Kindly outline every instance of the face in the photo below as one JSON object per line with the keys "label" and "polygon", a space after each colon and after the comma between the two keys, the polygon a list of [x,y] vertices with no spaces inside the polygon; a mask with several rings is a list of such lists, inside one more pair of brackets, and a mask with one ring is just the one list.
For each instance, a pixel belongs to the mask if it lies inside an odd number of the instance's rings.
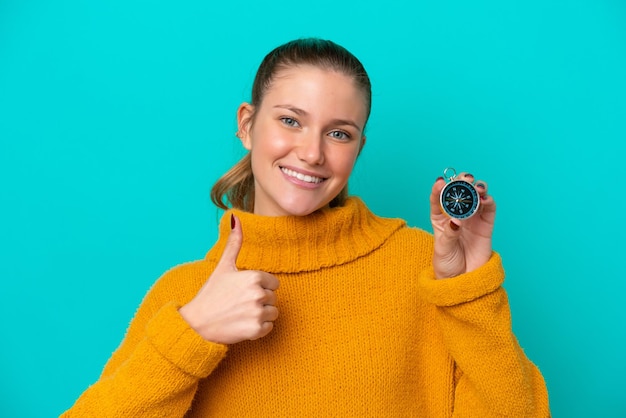
{"label": "face", "polygon": [[306,215],[326,206],[346,185],[364,141],[363,131],[367,115],[364,95],[355,85],[350,77],[337,72],[322,69],[312,66],[294,66],[279,72],[266,92],[261,105],[256,109],[245,103],[241,105],[238,112],[239,130],[244,147],[251,151],[251,161],[255,182],[254,213],[267,216]]}

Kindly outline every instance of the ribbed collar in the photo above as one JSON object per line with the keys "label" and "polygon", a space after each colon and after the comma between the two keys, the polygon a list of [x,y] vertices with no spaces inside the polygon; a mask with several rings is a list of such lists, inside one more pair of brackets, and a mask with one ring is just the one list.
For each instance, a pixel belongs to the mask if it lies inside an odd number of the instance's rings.
{"label": "ribbed collar", "polygon": [[230,216],[233,212],[241,222],[243,233],[243,244],[237,260],[238,269],[259,270],[274,273],[292,273],[317,270],[321,268],[344,264],[371,252],[382,245],[391,235],[405,224],[404,220],[382,218],[373,214],[358,197],[350,197],[342,207],[321,209],[307,216],[289,216],[275,217],[261,216],[235,209],[226,212],[220,222],[219,239],[205,257],[209,260],[215,261],[220,258],[230,231]]}

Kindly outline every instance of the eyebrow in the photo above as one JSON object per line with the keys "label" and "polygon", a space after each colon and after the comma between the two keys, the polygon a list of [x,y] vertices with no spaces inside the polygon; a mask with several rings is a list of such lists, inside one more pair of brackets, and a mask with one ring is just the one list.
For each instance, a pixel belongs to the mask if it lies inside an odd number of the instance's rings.
{"label": "eyebrow", "polygon": [[[274,108],[280,108],[289,110],[300,116],[308,116],[308,112],[304,110],[291,105],[275,105]],[[337,125],[347,125],[356,128],[359,132],[363,129],[354,122],[350,120],[344,119],[333,119],[330,124]]]}

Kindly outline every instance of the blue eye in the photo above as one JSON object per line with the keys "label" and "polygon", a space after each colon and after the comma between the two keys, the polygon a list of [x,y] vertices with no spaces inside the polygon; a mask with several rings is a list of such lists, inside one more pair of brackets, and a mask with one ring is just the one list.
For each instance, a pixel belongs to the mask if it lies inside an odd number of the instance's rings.
{"label": "blue eye", "polygon": [[282,122],[284,124],[291,127],[299,127],[299,125],[298,121],[292,118],[288,117],[281,117],[280,119]]}
{"label": "blue eye", "polygon": [[351,139],[350,138],[350,136],[346,133],[342,131],[333,131],[328,134],[334,139],[343,140]]}

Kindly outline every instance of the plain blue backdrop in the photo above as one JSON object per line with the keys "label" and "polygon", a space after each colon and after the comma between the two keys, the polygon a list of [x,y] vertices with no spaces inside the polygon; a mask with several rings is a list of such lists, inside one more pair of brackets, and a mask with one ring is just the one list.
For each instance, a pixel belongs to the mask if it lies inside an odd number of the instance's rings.
{"label": "plain blue backdrop", "polygon": [[208,201],[213,182],[244,153],[234,135],[236,107],[248,97],[255,70],[267,51],[290,39],[306,36],[329,38],[347,47],[365,63],[373,83],[373,111],[368,128],[368,140],[351,181],[351,190],[380,215],[405,218],[412,225],[428,229],[428,195],[432,183],[449,165],[487,180],[499,206],[494,245],[504,258],[515,331],[523,347],[546,377],[554,417],[626,417],[624,354],[626,350],[624,246],[626,200],[622,172],[626,148],[626,3],[620,0],[567,0],[399,2],[316,1],[295,3],[138,0],[80,1],[0,0],[0,339],[0,417],[57,417],[97,378],[106,360],[121,340],[134,311],[153,282],[172,265],[203,257],[215,240],[219,213]]}

